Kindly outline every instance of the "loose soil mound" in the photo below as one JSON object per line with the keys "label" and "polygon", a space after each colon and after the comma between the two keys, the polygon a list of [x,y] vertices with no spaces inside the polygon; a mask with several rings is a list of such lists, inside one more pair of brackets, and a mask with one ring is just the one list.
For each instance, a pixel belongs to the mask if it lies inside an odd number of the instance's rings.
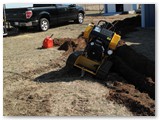
{"label": "loose soil mound", "polygon": [[117,34],[118,32],[122,37],[123,39],[127,33],[135,31],[136,26],[137,27],[140,27],[141,25],[141,16],[139,15],[134,17],[123,19],[125,20],[117,20],[113,22],[112,22],[115,26]]}
{"label": "loose soil mound", "polygon": [[113,83],[114,89],[111,89],[109,95],[110,93],[110,96],[106,98],[112,100],[120,104],[124,104],[128,109],[130,109],[134,115],[139,116],[145,116],[149,115],[150,116],[154,116],[155,114],[155,105],[154,100],[150,99],[150,98],[147,94],[139,92],[133,85],[125,83],[119,82],[117,82],[117,81]]}
{"label": "loose soil mound", "polygon": [[60,47],[59,45],[58,50],[62,50],[66,51],[65,55],[66,53],[69,54],[70,54],[74,51],[80,51],[84,50],[84,49],[86,46],[85,38],[84,40],[82,37],[80,37],[76,39],[70,38],[61,38],[57,39],[59,38],[55,38],[53,39],[57,42],[58,40]]}

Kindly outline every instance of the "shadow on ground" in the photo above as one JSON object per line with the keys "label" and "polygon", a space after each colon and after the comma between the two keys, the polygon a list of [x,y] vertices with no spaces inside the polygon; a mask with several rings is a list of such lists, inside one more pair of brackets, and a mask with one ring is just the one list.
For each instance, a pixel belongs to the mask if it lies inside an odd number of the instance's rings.
{"label": "shadow on ground", "polygon": [[81,80],[88,80],[93,82],[97,82],[103,85],[105,85],[104,81],[101,81],[94,78],[94,77],[87,73],[86,72],[84,77],[79,77],[81,76],[81,72],[80,70],[75,68],[69,69],[69,68],[65,66],[66,67],[64,67],[61,69],[57,71],[52,71],[48,73],[42,75],[34,79],[36,80],[33,81],[38,82],[71,82],[78,79]]}

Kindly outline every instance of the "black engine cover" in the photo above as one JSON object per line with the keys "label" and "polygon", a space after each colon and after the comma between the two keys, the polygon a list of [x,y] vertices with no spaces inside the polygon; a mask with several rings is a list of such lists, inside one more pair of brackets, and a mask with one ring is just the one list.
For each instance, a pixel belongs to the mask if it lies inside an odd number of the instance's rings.
{"label": "black engine cover", "polygon": [[93,60],[101,61],[103,56],[104,50],[104,49],[103,45],[101,41],[96,39],[97,40],[92,40],[87,46],[87,54],[88,58],[89,58]]}

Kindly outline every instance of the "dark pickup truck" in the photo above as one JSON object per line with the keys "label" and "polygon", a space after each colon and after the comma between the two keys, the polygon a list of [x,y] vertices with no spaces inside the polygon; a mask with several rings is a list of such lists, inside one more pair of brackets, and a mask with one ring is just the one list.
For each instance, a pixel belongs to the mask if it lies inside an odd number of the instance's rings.
{"label": "dark pickup truck", "polygon": [[11,25],[12,26],[19,28],[26,26],[29,27],[36,27],[43,31],[47,31],[49,29],[50,25],[56,24],[68,21],[73,20],[77,23],[78,23],[82,24],[83,22],[85,13],[83,8],[74,4],[66,5],[68,4],[33,4],[33,7],[21,8],[17,8],[5,9],[6,15],[6,19]]}

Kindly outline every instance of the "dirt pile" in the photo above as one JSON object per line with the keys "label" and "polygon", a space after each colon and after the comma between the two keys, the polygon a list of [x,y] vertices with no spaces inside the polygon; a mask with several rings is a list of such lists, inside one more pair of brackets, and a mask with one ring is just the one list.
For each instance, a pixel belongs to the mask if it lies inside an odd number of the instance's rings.
{"label": "dirt pile", "polygon": [[114,89],[111,89],[109,94],[110,96],[106,98],[112,100],[120,104],[124,104],[130,111],[132,111],[133,114],[137,116],[154,116],[155,114],[155,105],[154,100],[150,99],[150,98],[147,94],[139,92],[133,85],[129,84],[116,81],[113,83]]}
{"label": "dirt pile", "polygon": [[70,38],[54,38],[54,40],[57,44],[58,42],[58,50],[62,50],[67,51],[63,54],[70,54],[74,51],[80,51],[85,50],[83,49],[87,46],[86,45],[85,39],[84,39],[81,37],[80,37],[76,39]]}
{"label": "dirt pile", "polygon": [[125,78],[128,82],[136,86],[136,88],[143,92],[147,92],[154,100],[155,98],[155,66],[154,62],[148,59],[144,56],[140,54],[139,54],[130,47],[126,45],[119,47],[116,51],[114,56],[113,56],[112,60],[114,64],[112,68],[113,71],[119,74]]}
{"label": "dirt pile", "polygon": [[134,31],[136,27],[140,27],[141,25],[141,16],[139,15],[134,17],[123,19],[125,20],[117,20],[113,22],[112,22],[115,26],[116,30],[115,28],[115,32],[116,32],[122,36],[123,39],[127,33],[132,32]]}

